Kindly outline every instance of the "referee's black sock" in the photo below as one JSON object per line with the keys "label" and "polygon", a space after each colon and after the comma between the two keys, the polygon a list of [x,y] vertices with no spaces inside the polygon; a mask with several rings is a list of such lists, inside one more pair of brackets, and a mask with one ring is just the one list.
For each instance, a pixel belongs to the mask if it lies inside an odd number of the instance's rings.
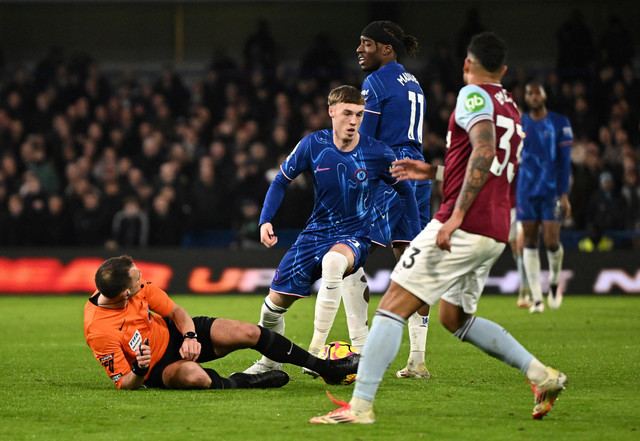
{"label": "referee's black sock", "polygon": [[299,366],[315,370],[317,364],[323,362],[312,355],[283,336],[268,329],[259,326],[261,333],[258,342],[253,348],[268,358],[277,362],[293,364]]}

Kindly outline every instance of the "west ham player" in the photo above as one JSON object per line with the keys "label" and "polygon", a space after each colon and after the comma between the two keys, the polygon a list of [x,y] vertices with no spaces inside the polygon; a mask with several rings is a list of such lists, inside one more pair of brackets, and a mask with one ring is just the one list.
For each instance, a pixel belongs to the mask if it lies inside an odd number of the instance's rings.
{"label": "west ham player", "polygon": [[[315,197],[314,208],[305,228],[278,267],[261,311],[260,325],[281,334],[284,334],[284,314],[296,299],[309,297],[312,284],[322,276],[322,283],[317,296],[313,338],[309,349],[311,353],[319,351],[318,342],[324,343],[332,325],[342,297],[343,277],[361,266],[366,259],[370,246],[369,233],[373,200],[380,181],[386,182],[399,192],[403,210],[407,213],[410,231],[416,234],[420,231],[417,207],[411,186],[406,182],[398,182],[388,173],[395,158],[391,148],[371,137],[357,133],[363,118],[365,103],[359,90],[351,86],[341,86],[330,92],[328,101],[333,130],[321,130],[303,138],[284,162],[280,171],[269,188],[260,217],[261,242],[268,247],[275,245],[277,240],[271,221],[282,200],[284,192],[291,181],[303,171],[312,172]],[[264,357],[244,372],[253,374],[277,368],[277,364]]]}
{"label": "west ham player", "polygon": [[568,198],[570,169],[570,154],[573,138],[570,122],[565,116],[549,111],[545,107],[546,94],[542,85],[536,82],[530,82],[525,89],[525,100],[530,109],[529,113],[523,114],[522,121],[525,137],[517,188],[517,220],[522,223],[524,234],[523,263],[529,283],[533,304],[528,311],[532,313],[544,312],[544,306],[540,279],[539,238],[539,228],[540,224],[549,263],[549,277],[548,306],[553,309],[560,307],[562,300],[562,291],[559,284],[563,257],[563,249],[560,239],[561,222],[571,215],[571,206]]}
{"label": "west ham player", "polygon": [[[364,119],[359,132],[378,139],[391,147],[398,159],[410,158],[424,161],[422,146],[423,124],[426,106],[424,93],[417,79],[398,62],[399,57],[417,55],[418,41],[414,36],[406,34],[400,26],[390,21],[374,21],[363,29],[357,49],[358,60],[362,70],[370,73],[364,81],[361,89],[366,101]],[[372,251],[379,246],[385,247],[390,243],[397,261],[415,235],[409,229],[396,192],[388,185],[380,183],[374,207],[371,233]],[[425,365],[425,351],[430,307],[426,305],[409,318],[409,330],[411,348],[406,367],[395,374],[400,378],[429,378],[429,372]],[[367,328],[353,328],[352,321],[356,318],[356,322],[361,323],[359,316],[367,314],[367,302],[362,300],[366,287],[363,269],[345,279],[345,306],[352,345],[360,350],[366,341]],[[412,185],[420,214],[421,229],[429,222],[430,208],[431,180],[421,181],[408,181]]]}
{"label": "west ham player", "polygon": [[[310,419],[312,423],[374,423],[373,401],[384,373],[395,357],[401,341],[405,320],[425,303],[433,305],[440,299],[439,316],[442,325],[462,341],[469,342],[488,354],[520,370],[531,382],[535,398],[533,418],[538,419],[547,414],[568,379],[564,374],[541,363],[504,329],[492,321],[473,315],[491,267],[502,253],[508,238],[510,222],[510,182],[514,177],[523,134],[519,114],[510,94],[499,84],[505,72],[506,45],[494,33],[484,32],[473,37],[469,45],[463,69],[464,86],[459,92],[456,108],[450,119],[444,173],[443,202],[436,216],[410,244],[393,271],[390,286],[379,305],[363,353],[350,403],[334,400],[342,407],[328,414]],[[424,171],[434,169],[419,161],[404,159],[396,162],[400,165],[394,175],[414,179],[426,178]]]}

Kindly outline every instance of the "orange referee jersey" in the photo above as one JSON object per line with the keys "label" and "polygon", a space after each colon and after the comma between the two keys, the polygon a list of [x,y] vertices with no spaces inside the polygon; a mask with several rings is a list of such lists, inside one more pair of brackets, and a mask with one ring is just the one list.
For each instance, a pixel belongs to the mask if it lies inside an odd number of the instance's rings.
{"label": "orange referee jersey", "polygon": [[109,376],[118,388],[121,388],[121,380],[124,375],[131,371],[131,366],[136,359],[136,351],[143,342],[148,338],[152,356],[150,364],[150,369],[160,360],[166,350],[169,340],[169,332],[163,316],[168,316],[175,304],[163,290],[144,280],[144,286],[136,295],[129,299],[125,308],[121,309],[109,309],[98,306],[92,301],[100,294],[96,291],[86,304],[84,310],[84,327],[86,342],[92,350],[96,359],[100,362]]}

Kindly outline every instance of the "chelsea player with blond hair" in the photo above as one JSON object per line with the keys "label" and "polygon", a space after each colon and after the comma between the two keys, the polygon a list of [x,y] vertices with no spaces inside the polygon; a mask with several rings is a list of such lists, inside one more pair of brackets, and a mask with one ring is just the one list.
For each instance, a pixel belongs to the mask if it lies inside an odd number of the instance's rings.
{"label": "chelsea player with blond hair", "polygon": [[[365,102],[359,90],[351,86],[341,86],[331,91],[328,98],[329,112],[332,122],[332,129],[320,130],[304,137],[285,160],[267,192],[260,218],[261,242],[268,247],[274,246],[278,240],[271,221],[282,201],[284,193],[290,182],[305,170],[312,174],[315,200],[313,211],[304,229],[280,262],[261,310],[260,326],[284,335],[285,324],[284,314],[297,299],[309,297],[312,284],[322,276],[322,282],[317,296],[313,338],[309,352],[315,355],[319,352],[333,323],[342,295],[343,277],[361,267],[368,255],[370,244],[369,236],[374,197],[380,181],[386,182],[400,194],[402,209],[407,215],[410,231],[413,235],[419,232],[418,212],[412,188],[408,183],[396,181],[389,172],[395,157],[393,151],[382,142],[358,132],[363,118]],[[244,372],[254,374],[280,368],[280,364],[264,357]],[[361,325],[366,326],[366,317]]]}

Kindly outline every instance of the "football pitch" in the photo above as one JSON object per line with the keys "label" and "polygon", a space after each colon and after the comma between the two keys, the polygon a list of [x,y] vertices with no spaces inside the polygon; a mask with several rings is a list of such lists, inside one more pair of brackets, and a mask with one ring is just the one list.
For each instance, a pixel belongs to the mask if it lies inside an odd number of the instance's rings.
{"label": "football pitch", "polygon": [[[324,393],[327,389],[337,398],[349,401],[354,386],[330,386],[303,374],[297,366],[285,365],[292,381],[283,388],[271,390],[175,391],[159,390],[117,391],[84,342],[82,316],[86,296],[0,296],[0,440],[189,440],[409,440],[636,440],[640,438],[640,405],[638,377],[640,366],[640,298],[617,296],[568,296],[559,310],[536,315],[517,309],[515,296],[485,296],[477,313],[504,326],[542,361],[566,372],[570,383],[544,421],[532,421],[533,396],[522,374],[448,334],[437,320],[437,307],[432,311],[427,350],[427,364],[433,378],[426,380],[395,379],[394,372],[403,367],[410,347],[406,333],[398,356],[386,373],[375,403],[377,422],[372,425],[309,425],[309,418],[336,409]],[[208,296],[172,295],[175,300],[193,315],[210,315],[256,322],[264,296]],[[307,347],[311,334],[315,298],[297,302],[286,315],[286,335],[300,346]],[[209,364],[225,376],[244,369],[260,356],[256,351],[242,350]],[[348,340],[344,315],[341,308],[329,340]],[[369,316],[381,297],[373,297]]]}

